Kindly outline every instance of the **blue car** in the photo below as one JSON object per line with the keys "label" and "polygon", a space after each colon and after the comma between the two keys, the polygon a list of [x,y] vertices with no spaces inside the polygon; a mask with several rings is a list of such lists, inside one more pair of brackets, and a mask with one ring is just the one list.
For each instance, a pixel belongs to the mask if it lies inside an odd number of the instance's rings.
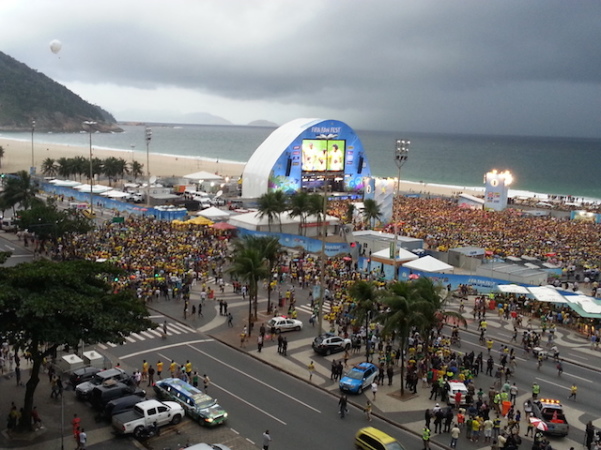
{"label": "blue car", "polygon": [[378,368],[373,364],[367,362],[363,362],[356,365],[347,372],[341,379],[339,383],[340,391],[357,394],[361,394],[365,388],[369,387],[373,382],[378,374]]}

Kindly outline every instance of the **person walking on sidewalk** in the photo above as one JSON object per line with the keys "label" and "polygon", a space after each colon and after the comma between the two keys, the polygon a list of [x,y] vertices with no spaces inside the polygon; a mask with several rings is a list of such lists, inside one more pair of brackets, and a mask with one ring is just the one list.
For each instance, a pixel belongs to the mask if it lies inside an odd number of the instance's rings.
{"label": "person walking on sidewalk", "polygon": [[364,410],[366,415],[367,420],[370,422],[372,421],[371,415],[372,413],[372,405],[370,401],[368,399]]}
{"label": "person walking on sidewalk", "polygon": [[228,327],[233,327],[233,316],[230,311],[228,314],[227,312],[227,317],[228,317],[227,321]]}
{"label": "person walking on sidewalk", "polygon": [[431,432],[429,428],[425,426],[422,432],[422,439],[424,447],[424,450],[429,450],[430,448],[430,444]]}
{"label": "person walking on sidewalk", "polygon": [[310,361],[309,366],[308,364],[309,380],[310,382],[312,379],[313,374],[315,370],[315,366],[313,361]]}

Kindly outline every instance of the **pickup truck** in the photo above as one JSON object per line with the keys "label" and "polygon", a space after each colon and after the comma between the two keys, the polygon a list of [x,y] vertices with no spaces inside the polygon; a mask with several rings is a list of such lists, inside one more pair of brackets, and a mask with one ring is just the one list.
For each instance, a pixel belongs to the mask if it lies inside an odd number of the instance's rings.
{"label": "pickup truck", "polygon": [[135,437],[139,437],[145,428],[151,426],[156,422],[157,428],[167,424],[178,424],[182,419],[185,413],[183,409],[178,403],[169,401],[165,402],[161,402],[156,400],[149,400],[138,403],[134,406],[133,410],[113,416],[112,423],[114,430],[119,434],[128,434],[133,433]]}

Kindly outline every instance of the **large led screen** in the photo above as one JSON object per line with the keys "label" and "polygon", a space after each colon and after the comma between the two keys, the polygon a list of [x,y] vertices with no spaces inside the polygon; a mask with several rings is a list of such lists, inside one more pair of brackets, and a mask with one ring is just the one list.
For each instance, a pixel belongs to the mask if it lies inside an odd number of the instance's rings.
{"label": "large led screen", "polygon": [[340,172],[344,171],[345,140],[303,140],[302,145],[302,170],[305,172]]}

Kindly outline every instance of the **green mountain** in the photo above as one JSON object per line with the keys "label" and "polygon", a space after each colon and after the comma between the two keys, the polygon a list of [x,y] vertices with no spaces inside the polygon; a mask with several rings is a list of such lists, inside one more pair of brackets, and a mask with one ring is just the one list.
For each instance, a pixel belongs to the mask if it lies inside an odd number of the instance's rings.
{"label": "green mountain", "polygon": [[45,75],[30,68],[26,65],[5,54],[0,51],[0,131],[24,131],[31,130],[33,120],[35,120],[35,129],[41,131],[66,132],[77,132],[84,129],[82,123],[87,120],[97,122],[96,129],[101,132],[122,131],[116,124],[116,120],[110,113],[95,105],[90,104],[74,93]]}

